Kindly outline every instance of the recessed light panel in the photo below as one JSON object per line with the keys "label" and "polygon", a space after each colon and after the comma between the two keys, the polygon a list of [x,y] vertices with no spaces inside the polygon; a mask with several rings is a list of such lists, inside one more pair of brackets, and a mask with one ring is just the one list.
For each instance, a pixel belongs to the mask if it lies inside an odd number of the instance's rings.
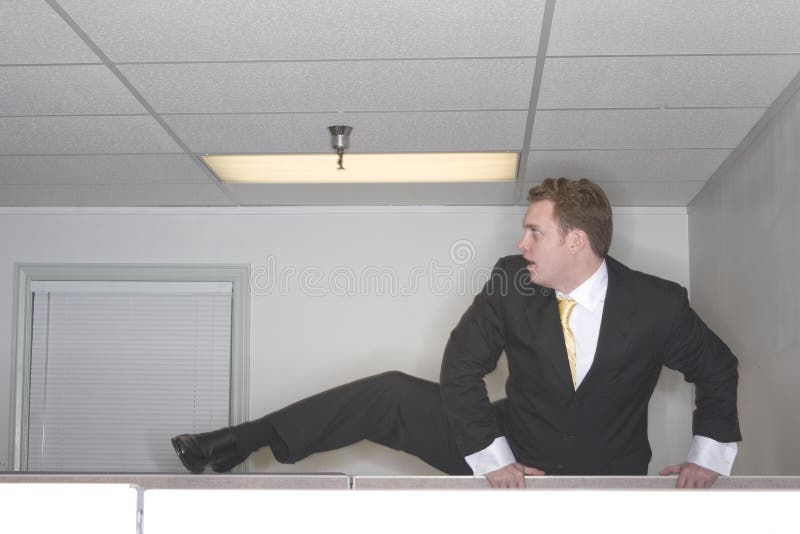
{"label": "recessed light panel", "polygon": [[515,180],[518,166],[518,152],[486,152],[482,153],[401,153],[379,154],[344,154],[344,170],[337,169],[337,154],[256,155],[202,155],[203,162],[224,182],[235,183],[398,183],[435,182],[507,182]]}

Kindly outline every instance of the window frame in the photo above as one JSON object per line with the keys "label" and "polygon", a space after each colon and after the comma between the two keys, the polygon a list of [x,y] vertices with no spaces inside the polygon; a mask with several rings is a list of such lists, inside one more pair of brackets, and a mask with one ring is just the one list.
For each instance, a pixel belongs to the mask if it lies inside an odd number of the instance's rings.
{"label": "window frame", "polygon": [[[10,384],[10,404],[11,426],[9,434],[8,464],[13,471],[27,471],[27,450],[32,339],[33,297],[31,281],[123,281],[146,282],[230,282],[232,286],[231,329],[231,359],[229,419],[232,426],[249,420],[249,370],[250,264],[155,264],[59,263],[15,263],[12,326],[12,350]],[[235,470],[249,472],[249,461]]]}

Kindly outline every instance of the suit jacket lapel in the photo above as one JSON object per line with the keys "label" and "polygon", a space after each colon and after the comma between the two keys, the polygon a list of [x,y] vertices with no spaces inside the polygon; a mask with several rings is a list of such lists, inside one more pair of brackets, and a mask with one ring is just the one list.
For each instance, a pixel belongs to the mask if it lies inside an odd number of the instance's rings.
{"label": "suit jacket lapel", "polygon": [[567,357],[564,337],[560,322],[558,307],[554,290],[534,285],[536,294],[528,297],[527,310],[528,326],[536,345],[540,347],[542,358],[550,361],[555,372],[556,383],[571,391],[573,387],[571,374]]}
{"label": "suit jacket lapel", "polygon": [[625,352],[631,336],[631,325],[635,309],[628,285],[625,280],[624,266],[612,258],[607,257],[608,283],[597,346],[593,362],[588,373],[577,390],[582,390],[584,386],[591,383],[593,372],[598,366],[602,366],[605,360],[614,356]]}

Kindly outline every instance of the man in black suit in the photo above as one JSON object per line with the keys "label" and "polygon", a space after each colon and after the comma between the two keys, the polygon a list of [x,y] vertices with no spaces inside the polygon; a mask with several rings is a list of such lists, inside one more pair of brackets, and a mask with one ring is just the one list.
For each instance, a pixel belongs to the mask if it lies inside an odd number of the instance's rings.
{"label": "man in black suit", "polygon": [[[723,342],[700,320],[688,303],[686,290],[675,283],[634,271],[607,256],[612,234],[611,209],[603,190],[589,180],[548,179],[530,191],[519,255],[500,258],[489,280],[451,334],[443,359],[439,384],[395,372],[373,376],[323,392],[249,423],[201,434],[185,434],[172,439],[176,451],[187,469],[200,473],[207,465],[216,471],[228,471],[261,446],[270,446],[277,460],[292,463],[309,455],[367,439],[413,454],[446,473],[484,475],[493,487],[523,487],[525,475],[645,475],[652,455],[647,436],[647,407],[663,365],[681,371],[696,388],[692,443],[687,461],[661,470],[661,475],[678,474],[677,487],[710,487],[720,474],[729,475],[740,438],[736,404],[737,360]],[[509,369],[505,399],[490,404],[484,380],[505,350]]]}

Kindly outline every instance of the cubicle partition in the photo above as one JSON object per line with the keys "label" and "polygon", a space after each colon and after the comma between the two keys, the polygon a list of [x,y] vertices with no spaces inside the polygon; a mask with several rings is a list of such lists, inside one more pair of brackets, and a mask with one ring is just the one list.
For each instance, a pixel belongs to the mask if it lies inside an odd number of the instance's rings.
{"label": "cubicle partition", "polygon": [[485,479],[469,477],[349,476],[345,474],[236,474],[214,475],[152,474],[30,474],[10,473],[0,475],[0,514],[4,532],[58,532],[150,534],[184,532],[273,532],[278,527],[285,532],[427,532],[446,531],[486,532],[532,522],[542,529],[555,529],[566,519],[572,528],[612,528],[616,532],[641,532],[644,525],[649,533],[670,532],[675,528],[673,516],[678,513],[696,529],[708,527],[733,532],[778,532],[795,523],[794,512],[800,500],[800,477],[721,477],[712,490],[674,490],[675,477],[527,477],[525,491],[490,490]]}

